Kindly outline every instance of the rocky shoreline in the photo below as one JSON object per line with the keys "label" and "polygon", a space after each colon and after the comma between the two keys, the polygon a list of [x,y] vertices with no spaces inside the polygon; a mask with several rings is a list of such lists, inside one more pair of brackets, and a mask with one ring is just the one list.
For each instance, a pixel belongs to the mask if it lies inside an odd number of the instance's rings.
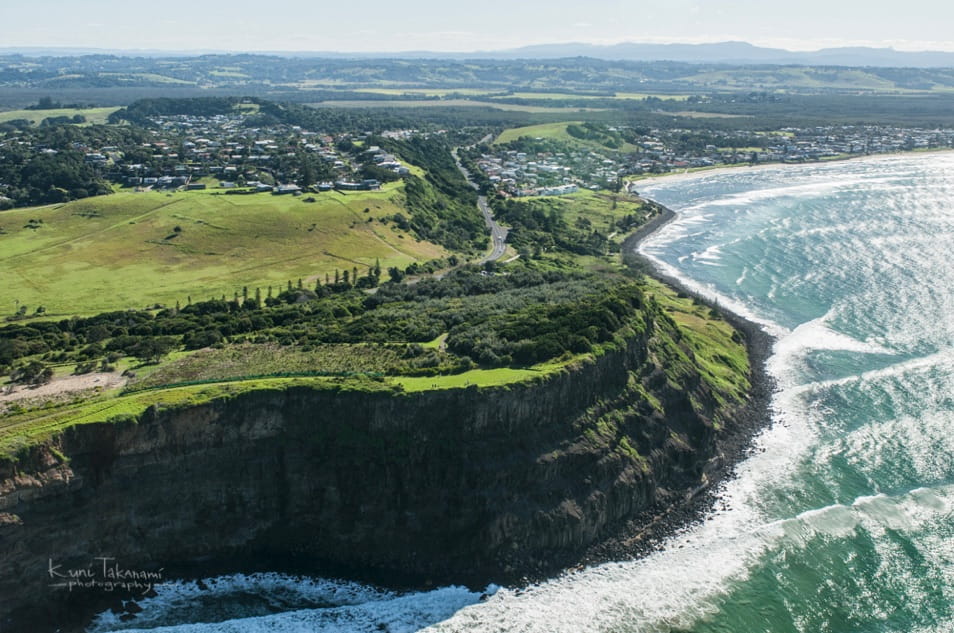
{"label": "rocky shoreline", "polygon": [[676,213],[655,201],[646,201],[659,211],[652,219],[626,238],[621,249],[623,260],[628,265],[699,301],[717,312],[743,335],[751,367],[751,400],[736,415],[736,424],[718,439],[719,462],[707,472],[708,484],[693,491],[688,497],[659,504],[618,527],[611,536],[590,548],[578,567],[610,562],[637,559],[661,549],[668,538],[690,525],[703,521],[719,499],[720,484],[734,477],[736,466],[752,454],[754,438],[772,422],[771,399],[777,385],[767,369],[767,362],[772,354],[775,338],[758,325],[732,312],[688,288],[677,279],[659,271],[651,261],[638,252],[639,245],[652,234],[676,219]]}

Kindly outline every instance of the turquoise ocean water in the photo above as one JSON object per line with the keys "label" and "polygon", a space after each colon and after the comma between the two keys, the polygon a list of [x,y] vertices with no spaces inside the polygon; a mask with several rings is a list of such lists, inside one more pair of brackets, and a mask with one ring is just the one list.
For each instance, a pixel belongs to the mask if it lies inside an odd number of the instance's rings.
{"label": "turquoise ocean water", "polygon": [[204,632],[376,631],[705,632],[907,632],[954,631],[954,154],[928,154],[824,164],[739,170],[689,179],[660,180],[639,191],[679,212],[678,219],[645,242],[641,250],[668,273],[762,326],[779,339],[768,367],[780,386],[773,400],[773,424],[756,439],[756,451],[724,486],[715,510],[702,522],[669,539],[662,551],[641,560],[606,564],[521,590],[491,587],[487,595],[455,587],[404,595],[354,584],[269,574],[215,578],[205,590],[186,582],[161,588],[158,597],[140,603],[146,610],[129,624],[103,613],[90,629],[99,632],[133,628]]}

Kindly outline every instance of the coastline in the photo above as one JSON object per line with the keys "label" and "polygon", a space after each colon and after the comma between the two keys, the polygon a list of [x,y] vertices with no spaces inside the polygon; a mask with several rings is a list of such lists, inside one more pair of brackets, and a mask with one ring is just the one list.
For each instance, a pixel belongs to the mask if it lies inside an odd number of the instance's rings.
{"label": "coastline", "polygon": [[646,200],[661,212],[625,239],[620,252],[625,264],[697,300],[715,311],[742,334],[750,363],[750,401],[736,412],[736,422],[718,441],[719,460],[706,472],[707,484],[693,491],[685,498],[651,508],[641,515],[618,526],[609,536],[590,548],[573,571],[588,566],[638,559],[663,549],[667,539],[689,526],[703,522],[718,500],[720,484],[734,477],[736,467],[752,454],[754,437],[771,424],[771,400],[777,384],[766,368],[776,339],[757,324],[733,312],[686,287],[681,281],[663,273],[647,258],[638,252],[638,247],[643,241],[675,219],[678,215],[670,209],[652,200]]}
{"label": "coastline", "polygon": [[744,173],[797,166],[822,165],[846,162],[865,162],[883,160],[894,158],[927,155],[954,153],[954,148],[939,148],[930,150],[894,152],[841,157],[825,160],[815,160],[795,163],[775,162],[752,164],[739,164],[732,166],[721,166],[697,168],[692,171],[673,171],[663,174],[640,176],[628,181],[628,184],[649,185],[686,181],[712,176],[736,173]]}
{"label": "coastline", "polygon": [[[604,537],[577,555],[568,557],[556,551],[552,558],[535,561],[528,567],[490,577],[480,574],[458,579],[456,583],[481,591],[490,582],[518,588],[552,579],[593,565],[636,560],[663,548],[669,537],[688,526],[704,521],[718,499],[720,484],[734,476],[735,467],[751,454],[752,439],[771,422],[770,406],[774,384],[765,370],[765,362],[771,353],[774,340],[758,326],[700,297],[696,297],[720,314],[743,334],[751,365],[751,400],[736,412],[735,423],[726,429],[717,442],[717,455],[706,468],[706,484],[685,493],[674,493],[633,518],[609,526]],[[298,575],[348,579],[390,589],[428,591],[444,584],[444,579],[437,577],[431,580],[416,574],[400,575],[350,567],[298,556],[286,558],[249,556],[236,565],[236,559],[208,558],[189,565],[172,566],[167,571],[171,577],[183,580],[197,580],[235,572],[275,571]],[[664,206],[649,200],[659,212],[624,241],[622,253],[624,261],[650,271],[653,277],[690,296],[697,296],[675,280],[655,271],[650,261],[635,251],[639,244],[674,219],[676,214]],[[74,605],[76,616],[87,618],[101,610],[122,608],[116,595]],[[31,624],[21,630],[43,630]]]}

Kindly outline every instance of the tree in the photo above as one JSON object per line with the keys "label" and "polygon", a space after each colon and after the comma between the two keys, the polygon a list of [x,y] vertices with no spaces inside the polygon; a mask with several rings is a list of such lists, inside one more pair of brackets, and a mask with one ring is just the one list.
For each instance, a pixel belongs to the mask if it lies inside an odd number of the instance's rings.
{"label": "tree", "polygon": [[11,382],[23,384],[40,385],[50,382],[53,376],[53,369],[45,366],[41,361],[33,360],[15,369],[10,376]]}
{"label": "tree", "polygon": [[397,267],[389,267],[388,272],[391,282],[397,283],[401,282],[404,277],[404,273]]}
{"label": "tree", "polygon": [[132,348],[131,352],[133,356],[141,360],[144,364],[153,363],[157,363],[176,346],[176,340],[172,337],[146,337],[141,340]]}

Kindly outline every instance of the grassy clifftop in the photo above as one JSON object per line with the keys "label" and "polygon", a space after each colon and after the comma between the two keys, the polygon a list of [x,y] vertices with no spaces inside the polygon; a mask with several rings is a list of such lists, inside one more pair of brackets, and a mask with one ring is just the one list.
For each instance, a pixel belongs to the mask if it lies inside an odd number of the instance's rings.
{"label": "grassy clifftop", "polygon": [[[634,281],[621,276],[608,279],[585,275],[568,281],[504,288],[487,277],[483,294],[472,285],[454,287],[459,280],[426,284],[412,291],[423,303],[399,295],[381,299],[383,306],[355,318],[340,317],[339,332],[371,325],[382,339],[416,336],[399,322],[421,309],[429,310],[436,331],[459,319],[465,320],[429,344],[349,342],[311,345],[246,342],[176,354],[159,365],[136,368],[142,374],[122,391],[88,394],[69,399],[38,401],[29,406],[16,406],[0,418],[0,453],[9,455],[74,425],[136,419],[149,408],[189,407],[253,391],[293,388],[364,390],[391,393],[493,387],[546,379],[553,374],[576,370],[604,354],[620,351],[631,340],[651,333],[649,355],[666,376],[664,388],[689,391],[701,385],[725,414],[748,400],[749,363],[739,335],[708,308],[652,280]],[[286,323],[294,313],[301,319],[288,332],[322,322],[334,312],[306,311],[308,304],[272,309],[271,318]],[[131,335],[117,333],[168,327],[160,315],[138,326],[123,325],[101,345],[109,349],[111,340],[128,343]],[[77,339],[94,332],[104,333],[113,317],[73,322]],[[169,315],[184,325],[198,315]],[[237,315],[241,319],[263,319],[252,311]],[[643,390],[640,397],[651,403],[657,396]],[[51,341],[52,323],[47,334],[32,341]],[[283,325],[256,336],[285,332]],[[340,308],[348,303],[341,297],[330,299]],[[323,300],[314,300],[309,308],[319,308]],[[426,298],[443,290],[448,296]],[[465,286],[475,294],[459,294]],[[531,316],[539,322],[529,330]],[[701,409],[712,405],[693,402]]]}
{"label": "grassy clifftop", "polygon": [[315,203],[304,202],[301,197],[267,195],[227,195],[210,192],[148,193],[120,193],[77,201],[57,206],[6,211],[0,217],[0,285],[4,304],[0,311],[9,313],[16,303],[33,308],[41,305],[54,314],[90,314],[109,309],[141,308],[154,303],[167,304],[227,296],[244,287],[284,286],[289,279],[305,278],[312,285],[337,269],[348,270],[357,265],[364,271],[378,261],[385,268],[443,256],[447,251],[432,243],[421,241],[386,219],[404,210],[400,185],[390,185],[381,191],[314,194]]}

